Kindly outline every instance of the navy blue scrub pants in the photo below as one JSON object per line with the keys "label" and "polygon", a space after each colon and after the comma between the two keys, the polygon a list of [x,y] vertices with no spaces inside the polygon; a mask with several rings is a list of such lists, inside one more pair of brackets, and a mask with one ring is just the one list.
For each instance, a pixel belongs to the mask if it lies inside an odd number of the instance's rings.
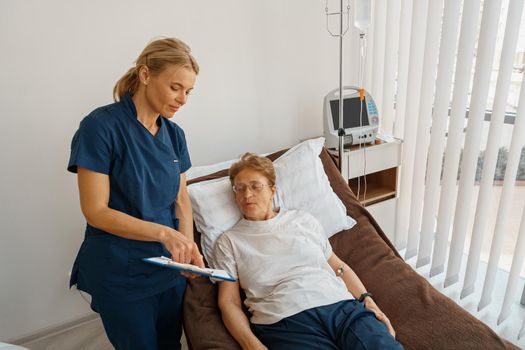
{"label": "navy blue scrub pants", "polygon": [[186,279],[181,278],[184,282],[160,294],[136,301],[123,303],[115,302],[103,302],[92,300],[92,308],[100,314],[107,336],[116,350],[177,350],[181,348],[180,342],[182,331],[182,304],[186,283]]}
{"label": "navy blue scrub pants", "polygon": [[356,350],[373,350],[378,349],[383,350],[390,349],[403,350],[402,345],[393,338],[388,332],[386,325],[375,318],[375,314],[364,307],[364,303],[353,300],[346,300],[334,304],[313,308],[283,319],[276,323],[268,325],[252,324],[255,335],[271,350],[299,350],[312,349],[335,350],[351,349]]}

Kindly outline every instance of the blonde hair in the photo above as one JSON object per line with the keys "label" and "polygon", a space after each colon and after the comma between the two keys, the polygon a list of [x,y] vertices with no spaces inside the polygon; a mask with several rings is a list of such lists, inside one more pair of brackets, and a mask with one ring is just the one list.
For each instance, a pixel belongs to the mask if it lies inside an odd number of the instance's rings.
{"label": "blonde hair", "polygon": [[199,72],[199,67],[195,59],[191,54],[191,50],[189,46],[182,41],[176,38],[166,38],[153,41],[145,47],[135,62],[135,67],[130,68],[117,82],[113,90],[113,97],[115,101],[119,101],[125,94],[129,93],[134,94],[139,86],[139,80],[138,73],[141,66],[146,66],[152,75],[160,74],[168,65],[175,65],[192,69],[197,75]]}
{"label": "blonde hair", "polygon": [[276,175],[274,167],[272,161],[268,158],[259,156],[253,153],[247,153],[243,154],[240,160],[232,165],[229,170],[229,178],[232,185],[234,184],[234,179],[242,170],[249,169],[256,171],[260,173],[267,178],[270,186],[275,186],[276,179]]}

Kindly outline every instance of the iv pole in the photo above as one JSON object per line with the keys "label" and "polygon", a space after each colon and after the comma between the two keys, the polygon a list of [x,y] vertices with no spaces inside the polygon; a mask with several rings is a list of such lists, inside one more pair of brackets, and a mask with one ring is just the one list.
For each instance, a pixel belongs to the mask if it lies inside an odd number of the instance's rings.
{"label": "iv pole", "polygon": [[[349,27],[349,11],[350,7],[348,1],[346,12],[343,9],[344,0],[340,0],[340,8],[339,12],[328,12],[328,0],[327,0],[325,9],[327,30],[332,36],[339,37],[339,125],[338,132],[339,140],[338,155],[339,163],[338,165],[340,173],[342,173],[342,163],[344,148],[344,140],[345,132],[343,122],[343,38]],[[340,20],[339,33],[337,34],[333,34],[328,25],[328,18],[333,15],[339,15]],[[346,13],[346,28],[344,28],[343,17]]]}

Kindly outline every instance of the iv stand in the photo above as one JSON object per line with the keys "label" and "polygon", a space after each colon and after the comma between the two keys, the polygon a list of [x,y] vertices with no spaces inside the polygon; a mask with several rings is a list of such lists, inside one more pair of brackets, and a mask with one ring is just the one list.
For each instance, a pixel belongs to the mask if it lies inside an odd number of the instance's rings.
{"label": "iv stand", "polygon": [[[339,37],[339,124],[338,133],[339,139],[338,156],[339,160],[338,165],[340,173],[342,173],[342,163],[344,148],[344,140],[345,132],[343,122],[343,38],[349,27],[349,8],[350,10],[349,1],[347,4],[346,11],[343,10],[343,6],[344,0],[340,0],[340,12],[328,12],[328,0],[327,0],[325,8],[326,16],[326,22],[327,30],[333,37]],[[328,25],[328,18],[333,15],[339,15],[340,20],[339,33],[337,34],[332,33]],[[343,18],[346,13],[346,27],[344,29]]]}

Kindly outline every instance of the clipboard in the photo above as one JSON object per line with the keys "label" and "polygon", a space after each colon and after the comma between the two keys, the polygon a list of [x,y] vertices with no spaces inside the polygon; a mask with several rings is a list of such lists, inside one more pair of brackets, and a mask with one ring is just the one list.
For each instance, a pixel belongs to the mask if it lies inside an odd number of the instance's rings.
{"label": "clipboard", "polygon": [[174,261],[169,258],[162,256],[158,257],[143,258],[142,260],[148,263],[181,271],[184,271],[216,279],[234,282],[237,280],[232,277],[225,271],[221,269],[201,268],[195,265],[179,263]]}

